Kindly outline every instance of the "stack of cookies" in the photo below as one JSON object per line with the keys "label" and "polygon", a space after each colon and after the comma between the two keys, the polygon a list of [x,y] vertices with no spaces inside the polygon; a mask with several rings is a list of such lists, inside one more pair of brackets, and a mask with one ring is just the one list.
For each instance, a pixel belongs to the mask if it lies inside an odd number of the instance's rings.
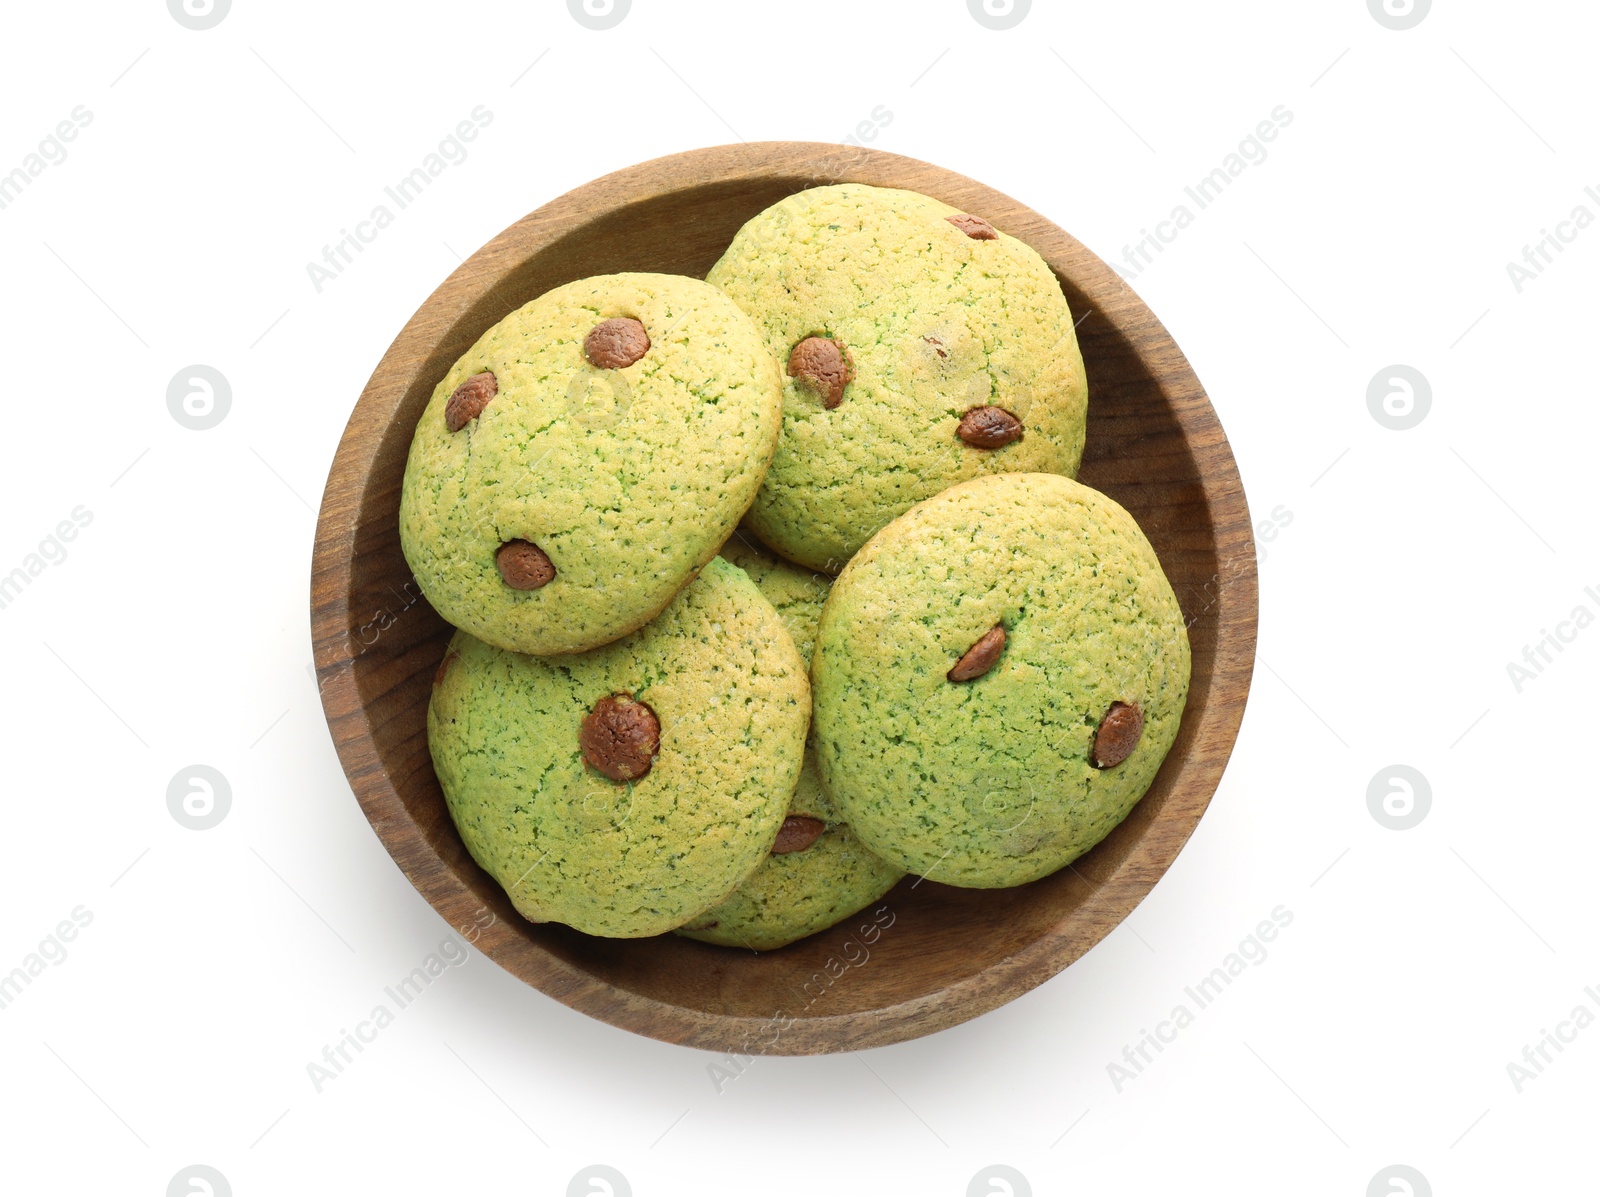
{"label": "stack of cookies", "polygon": [[550,291],[494,325],[442,379],[415,430],[400,503],[401,546],[424,595],[458,630],[436,675],[428,716],[430,751],[451,814],[468,849],[524,916],[611,938],[676,933],[717,944],[768,951],[821,931],[877,900],[907,873],[974,889],[1021,885],[1061,868],[1098,843],[1143,796],[1178,732],[1191,664],[1183,616],[1151,546],[1125,509],[1072,479],[1083,452],[1087,388],[1072,317],[1057,279],[1036,252],[983,220],[916,193],[850,184],[804,190],[749,221],[705,280],[644,273],[587,278]]}

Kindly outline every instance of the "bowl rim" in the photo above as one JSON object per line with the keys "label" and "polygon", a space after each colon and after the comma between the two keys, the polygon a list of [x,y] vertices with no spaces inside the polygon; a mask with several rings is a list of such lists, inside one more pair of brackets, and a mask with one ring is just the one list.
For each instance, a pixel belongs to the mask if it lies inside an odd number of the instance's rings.
{"label": "bowl rim", "polygon": [[358,687],[350,632],[360,621],[349,605],[362,498],[382,438],[438,338],[539,250],[599,218],[678,190],[794,176],[814,185],[847,181],[890,187],[909,173],[935,177],[973,209],[1032,244],[1037,235],[1051,241],[1050,263],[1071,260],[1070,281],[1118,331],[1138,328],[1141,342],[1162,345],[1160,369],[1151,368],[1187,444],[1208,450],[1198,482],[1215,531],[1214,556],[1236,565],[1226,578],[1219,573],[1206,610],[1219,621],[1210,683],[1216,689],[1203,709],[1184,713],[1198,722],[1181,767],[1185,784],[1174,788],[1156,818],[1087,899],[1015,954],[939,989],[879,1008],[794,1018],[771,1042],[772,1019],[711,1012],[672,1004],[614,985],[583,970],[500,920],[482,931],[475,944],[503,967],[545,994],[598,1020],[659,1040],[718,1051],[806,1054],[892,1044],[956,1025],[1000,1006],[1058,974],[1105,937],[1147,896],[1181,851],[1213,797],[1240,728],[1252,677],[1257,637],[1257,555],[1248,507],[1232,450],[1199,380],[1166,329],[1121,277],[1074,238],[1039,213],[961,174],[886,151],[830,143],[775,141],[716,146],[668,155],[607,174],[555,198],[512,224],[471,255],[428,296],[388,347],[364,388],[341,436],[319,507],[311,574],[311,627],[315,665],[326,720],[346,777],[379,840],[416,889],[446,919],[479,905],[474,892],[430,843],[390,779]]}

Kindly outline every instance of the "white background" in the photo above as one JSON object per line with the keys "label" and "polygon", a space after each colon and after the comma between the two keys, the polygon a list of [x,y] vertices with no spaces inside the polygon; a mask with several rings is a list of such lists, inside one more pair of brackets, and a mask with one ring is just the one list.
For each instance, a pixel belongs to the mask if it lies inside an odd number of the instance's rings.
{"label": "white background", "polygon": [[[498,1192],[554,1195],[596,1161],[621,1170],[635,1194],[965,1193],[980,1168],[1003,1162],[1043,1193],[1363,1194],[1387,1165],[1411,1165],[1442,1195],[1593,1191],[1600,1029],[1588,1028],[1518,1093],[1506,1066],[1600,987],[1593,862],[1600,823],[1592,765],[1600,630],[1586,628],[1518,691],[1506,667],[1581,604],[1600,616],[1594,492],[1597,225],[1518,292],[1505,267],[1600,186],[1593,117],[1594,6],[1443,0],[1412,30],[1386,29],[1360,0],[1239,4],[1038,2],[1013,30],[985,29],[961,0],[639,1],[615,29],[586,29],[559,0],[439,5],[240,0],[214,29],[187,30],[160,1],[8,5],[0,86],[0,173],[12,170],[80,104],[93,120],[0,214],[8,404],[0,575],[18,566],[79,506],[93,518],[0,614],[9,766],[0,973],[20,965],[75,907],[93,919],[0,1015],[5,1190],[160,1195],[188,1164],[218,1168],[235,1194]],[[1259,669],[1232,763],[1191,844],[1126,924],[1058,978],[994,1013],[922,1040],[854,1055],[760,1059],[719,1094],[707,1074],[717,1057],[636,1037],[568,1010],[471,952],[318,1094],[305,1068],[451,932],[393,866],[346,787],[309,673],[308,572],[316,503],[343,424],[367,376],[406,319],[462,257],[529,210],[598,175],[670,152],[740,139],[844,140],[880,106],[893,114],[868,143],[958,170],[1021,199],[1115,260],[1281,104],[1293,123],[1133,284],[1185,348],[1227,428],[1257,520],[1293,516],[1263,551]],[[305,269],[480,104],[494,119],[455,164],[319,294]],[[1294,921],[1247,972],[1119,1093],[1106,1069],[1280,904]],[[196,762],[222,771],[233,802],[220,826],[197,833],[168,815],[168,780]],[[1427,777],[1433,805],[1414,830],[1388,830],[1368,812],[1368,782],[1399,762]],[[1420,425],[1395,432],[1368,411],[1368,382],[1398,362],[1430,380],[1433,405]],[[199,362],[231,383],[227,418],[196,432],[168,414],[168,381]]]}

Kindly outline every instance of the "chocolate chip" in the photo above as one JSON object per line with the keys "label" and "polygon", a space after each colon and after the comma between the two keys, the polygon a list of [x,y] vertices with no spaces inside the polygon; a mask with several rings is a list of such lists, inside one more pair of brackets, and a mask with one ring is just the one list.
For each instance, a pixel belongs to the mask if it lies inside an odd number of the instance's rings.
{"label": "chocolate chip", "polygon": [[644,356],[652,344],[643,324],[634,318],[612,318],[600,322],[588,334],[584,343],[584,352],[588,361],[598,369],[619,369],[632,365]]}
{"label": "chocolate chip", "polygon": [[794,346],[788,360],[787,372],[821,396],[825,408],[832,409],[840,405],[845,387],[854,379],[853,360],[842,342],[832,339],[814,336],[805,339]]}
{"label": "chocolate chip", "polygon": [[593,768],[611,780],[620,782],[638,779],[648,773],[659,747],[660,723],[652,708],[626,694],[613,694],[599,700],[580,725],[579,742],[583,758]]}
{"label": "chocolate chip", "polygon": [[978,240],[997,240],[998,234],[994,227],[984,218],[969,214],[962,214],[946,217],[947,221],[963,232],[970,238]]}
{"label": "chocolate chip", "polygon": [[1091,762],[1095,768],[1106,769],[1118,765],[1132,755],[1142,734],[1144,719],[1139,704],[1114,701],[1100,723],[1094,739]]}
{"label": "chocolate chip", "polygon": [[548,556],[536,545],[526,540],[517,539],[505,542],[496,552],[496,565],[505,583],[513,589],[523,591],[538,590],[556,577],[556,570]]}
{"label": "chocolate chip", "polygon": [[942,360],[948,359],[950,355],[945,343],[939,336],[931,335],[925,335],[922,339],[933,348],[933,352]]}
{"label": "chocolate chip", "polygon": [[971,446],[983,449],[997,449],[1022,438],[1024,426],[1016,416],[1002,408],[987,405],[972,408],[965,413],[960,422],[957,432],[960,439]]}
{"label": "chocolate chip", "polygon": [[447,651],[436,670],[432,684],[435,688],[442,682],[452,664],[460,655],[452,649]]}
{"label": "chocolate chip", "polygon": [[987,632],[969,649],[947,673],[947,680],[954,682],[963,682],[978,678],[989,672],[999,659],[1006,643],[1006,632],[1002,625],[997,624]]}
{"label": "chocolate chip", "polygon": [[785,854],[804,850],[810,847],[826,830],[826,823],[810,816],[791,815],[786,817],[779,831],[771,851],[773,855]]}
{"label": "chocolate chip", "polygon": [[455,433],[479,416],[498,393],[497,377],[491,372],[484,371],[471,376],[458,386],[449,398],[445,410],[445,420],[448,431]]}

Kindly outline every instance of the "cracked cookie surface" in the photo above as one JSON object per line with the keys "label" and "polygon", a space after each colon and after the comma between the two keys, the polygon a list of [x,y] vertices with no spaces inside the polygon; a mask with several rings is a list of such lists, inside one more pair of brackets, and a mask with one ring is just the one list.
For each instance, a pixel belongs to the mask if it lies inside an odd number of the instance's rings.
{"label": "cracked cookie surface", "polygon": [[[847,566],[832,587],[820,620],[813,657],[814,745],[822,780],[840,815],[871,850],[902,869],[952,885],[985,889],[1022,884],[1062,868],[1103,839],[1144,795],[1177,735],[1190,677],[1190,652],[1183,614],[1150,544],[1128,513],[1107,496],[1055,474],[1015,474],[973,479],[922,502],[883,529]],[[1138,708],[1143,720],[1139,733],[1120,737],[1128,753],[1106,768],[1094,760],[1097,735],[1114,704]],[[970,680],[951,680],[951,668],[999,626],[1005,641],[986,671]]]}
{"label": "cracked cookie surface", "polygon": [[[782,825],[800,773],[809,718],[807,669],[776,611],[744,573],[716,559],[646,628],[588,653],[546,659],[499,650],[457,631],[435,683],[428,713],[429,750],[452,817],[472,857],[505,888],[517,910],[532,921],[560,921],[595,936],[638,937],[669,931],[724,899],[762,862]],[[655,740],[648,770],[633,780],[614,780],[583,759],[584,724],[598,705],[621,696],[649,708]]]}
{"label": "cracked cookie surface", "polygon": [[[447,621],[498,647],[543,655],[580,652],[625,636],[655,617],[715,554],[752,500],[772,458],[781,422],[780,369],[750,319],[728,298],[695,278],[637,273],[588,278],[549,291],[492,326],[440,381],[415,430],[403,482],[399,518],[402,550],[424,595]],[[508,544],[523,556],[499,556]]]}
{"label": "cracked cookie surface", "polygon": [[[769,547],[808,567],[836,573],[872,534],[915,503],[968,478],[998,472],[1076,473],[1083,449],[1088,389],[1071,313],[1057,278],[1036,251],[1004,232],[978,237],[950,219],[965,214],[930,197],[903,190],[848,184],[807,189],[770,206],[747,223],[706,278],[754,316],[775,359],[792,364],[783,381],[783,430],[774,461],[745,521]],[[795,372],[792,355],[819,340],[836,342],[851,368],[829,372],[824,385],[805,371]],[[1019,427],[972,444],[959,434],[966,413],[985,407],[1002,409]]]}

